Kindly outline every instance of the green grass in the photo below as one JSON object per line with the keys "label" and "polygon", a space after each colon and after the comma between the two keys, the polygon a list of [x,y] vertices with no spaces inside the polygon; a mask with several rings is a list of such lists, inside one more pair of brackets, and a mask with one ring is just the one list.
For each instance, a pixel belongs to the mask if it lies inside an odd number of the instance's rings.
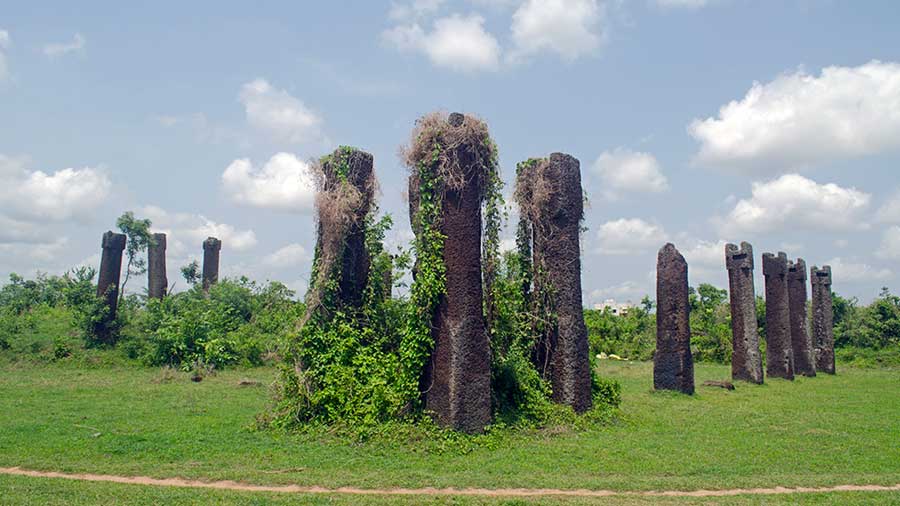
{"label": "green grass", "polygon": [[[256,415],[266,408],[273,368],[227,370],[194,384],[187,374],[128,366],[106,365],[85,369],[80,362],[62,361],[46,365],[23,362],[0,364],[0,466],[59,471],[243,481],[252,483],[374,487],[504,487],[635,490],[874,484],[900,484],[900,374],[891,370],[840,368],[838,376],[769,381],[763,386],[740,384],[735,392],[700,386],[695,397],[651,392],[652,366],[646,363],[603,362],[599,372],[623,383],[622,413],[612,425],[583,432],[553,429],[526,434],[505,433],[491,439],[491,445],[463,453],[454,448],[440,453],[437,445],[383,438],[360,444],[325,434],[288,435],[248,430]],[[63,480],[1,477],[1,504],[23,503],[22,497],[40,497],[37,503],[62,504],[75,493],[91,498],[83,504],[110,504],[127,491],[134,504],[163,502],[245,504],[278,504],[291,496],[180,490],[151,490],[133,486],[67,482]],[[897,493],[802,495],[809,504],[869,504],[876,501],[900,502]],[[304,497],[311,504],[404,504],[399,498]],[[730,370],[725,366],[698,364],[697,381],[728,378]],[[791,504],[802,496],[737,498],[733,504]],[[672,504],[732,504],[719,498],[712,500],[672,500]],[[432,504],[481,504],[480,500],[442,498]],[[542,501],[494,502],[490,504],[555,504],[558,497]],[[648,499],[622,498],[617,504],[644,504]],[[244,377],[261,382],[263,386],[238,386]]]}

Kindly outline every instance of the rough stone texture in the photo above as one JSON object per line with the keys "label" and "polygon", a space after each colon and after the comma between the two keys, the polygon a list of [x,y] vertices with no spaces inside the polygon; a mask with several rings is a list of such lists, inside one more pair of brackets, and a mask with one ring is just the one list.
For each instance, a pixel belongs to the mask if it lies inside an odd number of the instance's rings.
{"label": "rough stone texture", "polygon": [[202,287],[205,292],[209,291],[210,287],[218,281],[219,265],[221,242],[218,238],[208,237],[203,243],[204,257],[202,271]]}
{"label": "rough stone texture", "polygon": [[[371,261],[368,251],[365,246],[365,220],[374,200],[374,160],[372,154],[353,148],[339,148],[322,166],[324,177],[324,191],[329,192],[342,182],[336,171],[335,163],[345,164],[346,181],[359,192],[361,199],[356,207],[352,211],[353,215],[343,238],[337,238],[344,243],[342,255],[337,261],[340,266],[337,306],[359,308],[363,304],[365,289],[367,284]],[[321,225],[327,222],[320,216],[317,237],[320,246],[323,240]]]}
{"label": "rough stone texture", "polygon": [[579,160],[567,154],[553,153],[545,164],[539,164],[536,177],[543,181],[542,185],[546,190],[545,196],[535,203],[533,222],[533,254],[535,269],[543,272],[552,298],[551,305],[556,315],[556,326],[543,338],[549,341],[538,347],[549,351],[547,375],[551,383],[554,401],[569,405],[577,412],[587,411],[592,405],[589,353],[586,327],[584,322],[581,283],[580,244],[580,230],[583,213],[583,196]]}
{"label": "rough stone texture", "polygon": [[155,233],[153,236],[153,243],[148,248],[148,298],[162,299],[166,294],[168,287],[168,283],[166,269],[166,258],[167,238],[165,233]]}
{"label": "rough stone texture", "polygon": [[794,380],[794,371],[791,336],[789,298],[787,275],[788,275],[788,262],[786,253],[779,252],[777,256],[770,253],[763,253],[763,272],[765,279],[766,335],[766,357],[767,363],[766,372],[768,376]]}
{"label": "rough stone texture", "polygon": [[[455,156],[458,161],[466,183],[458,190],[448,187],[443,197],[440,230],[445,236],[443,257],[446,269],[445,294],[441,299],[433,319],[434,348],[423,373],[422,384],[427,410],[431,411],[438,424],[467,432],[481,432],[491,421],[490,361],[491,353],[483,315],[483,292],[481,274],[481,208],[482,196],[481,179],[475,171],[481,170],[473,155],[477,147],[465,143],[456,148]],[[455,112],[448,119],[447,129],[459,127],[467,118]],[[419,192],[411,181],[410,206],[414,209],[413,196]]]}
{"label": "rough stone texture", "polygon": [[104,298],[109,309],[104,319],[94,324],[94,335],[99,342],[112,344],[113,337],[111,325],[115,321],[117,309],[123,252],[126,245],[126,235],[108,231],[102,235],[102,250],[100,267],[98,277],[97,296]]}
{"label": "rough stone texture", "polygon": [[752,246],[743,241],[740,248],[733,244],[727,244],[725,249],[726,257],[726,265],[729,275],[730,304],[731,308],[733,349],[732,362],[732,378],[759,384],[763,383],[763,373],[758,330],[757,326],[753,272],[754,266]]}
{"label": "rough stone texture", "polygon": [[834,337],[833,332],[833,311],[831,291],[832,275],[830,266],[826,265],[820,269],[814,266],[810,269],[810,277],[812,289],[812,336],[816,368],[817,371],[835,375]]}
{"label": "rough stone texture", "polygon": [[793,356],[795,373],[814,378],[816,374],[812,339],[809,332],[807,308],[807,273],[805,260],[799,258],[794,262],[789,263],[788,270],[788,282],[792,352]]}
{"label": "rough stone texture", "polygon": [[688,280],[688,264],[672,243],[668,243],[658,252],[657,275],[657,342],[654,357],[654,388],[658,390],[674,390],[689,394],[694,394],[694,376],[693,363],[690,345],[690,310]]}

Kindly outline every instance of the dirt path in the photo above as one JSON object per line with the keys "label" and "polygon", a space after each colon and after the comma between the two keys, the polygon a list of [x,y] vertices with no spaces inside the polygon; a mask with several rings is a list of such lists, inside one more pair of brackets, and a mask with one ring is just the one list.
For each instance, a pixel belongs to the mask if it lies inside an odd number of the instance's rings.
{"label": "dirt path", "polygon": [[5,468],[0,467],[0,474],[41,478],[58,478],[81,481],[102,482],[155,486],[262,492],[320,494],[373,495],[391,496],[395,495],[513,497],[549,496],[590,497],[633,496],[656,497],[714,497],[744,495],[772,495],[806,493],[867,491],[900,491],[900,483],[891,486],[869,485],[843,485],[828,487],[783,487],[715,490],[671,491],[634,491],[535,489],[512,488],[496,489],[472,488],[407,488],[369,489],[350,487],[329,488],[314,486],[282,485],[257,485],[228,481],[217,481],[209,482],[176,478],[156,478],[137,476],[123,476],[78,473],[74,474],[46,471],[32,471],[17,467]]}

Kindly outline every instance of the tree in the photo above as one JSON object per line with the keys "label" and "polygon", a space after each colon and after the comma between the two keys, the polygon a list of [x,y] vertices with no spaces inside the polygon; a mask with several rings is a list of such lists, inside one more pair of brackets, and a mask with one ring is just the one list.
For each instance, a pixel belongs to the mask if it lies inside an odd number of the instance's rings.
{"label": "tree", "polygon": [[182,275],[188,284],[192,286],[196,285],[199,281],[201,277],[200,267],[197,260],[193,260],[193,261],[186,265],[181,267],[180,271]]}
{"label": "tree", "polygon": [[150,231],[151,221],[148,219],[139,219],[135,217],[133,212],[129,211],[118,217],[116,224],[120,231],[127,236],[126,253],[128,261],[124,281],[122,282],[119,294],[120,299],[124,298],[125,290],[126,285],[132,275],[139,275],[146,272],[146,260],[139,255],[147,250],[150,245],[156,245]]}

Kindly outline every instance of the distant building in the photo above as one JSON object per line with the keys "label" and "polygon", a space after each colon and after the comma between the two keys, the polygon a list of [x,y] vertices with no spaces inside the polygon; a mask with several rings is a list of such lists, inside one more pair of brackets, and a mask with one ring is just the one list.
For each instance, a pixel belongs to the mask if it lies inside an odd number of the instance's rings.
{"label": "distant building", "polygon": [[620,303],[613,299],[608,299],[603,302],[595,304],[593,309],[602,311],[609,308],[611,313],[618,316],[626,316],[629,310],[635,307],[631,301]]}

